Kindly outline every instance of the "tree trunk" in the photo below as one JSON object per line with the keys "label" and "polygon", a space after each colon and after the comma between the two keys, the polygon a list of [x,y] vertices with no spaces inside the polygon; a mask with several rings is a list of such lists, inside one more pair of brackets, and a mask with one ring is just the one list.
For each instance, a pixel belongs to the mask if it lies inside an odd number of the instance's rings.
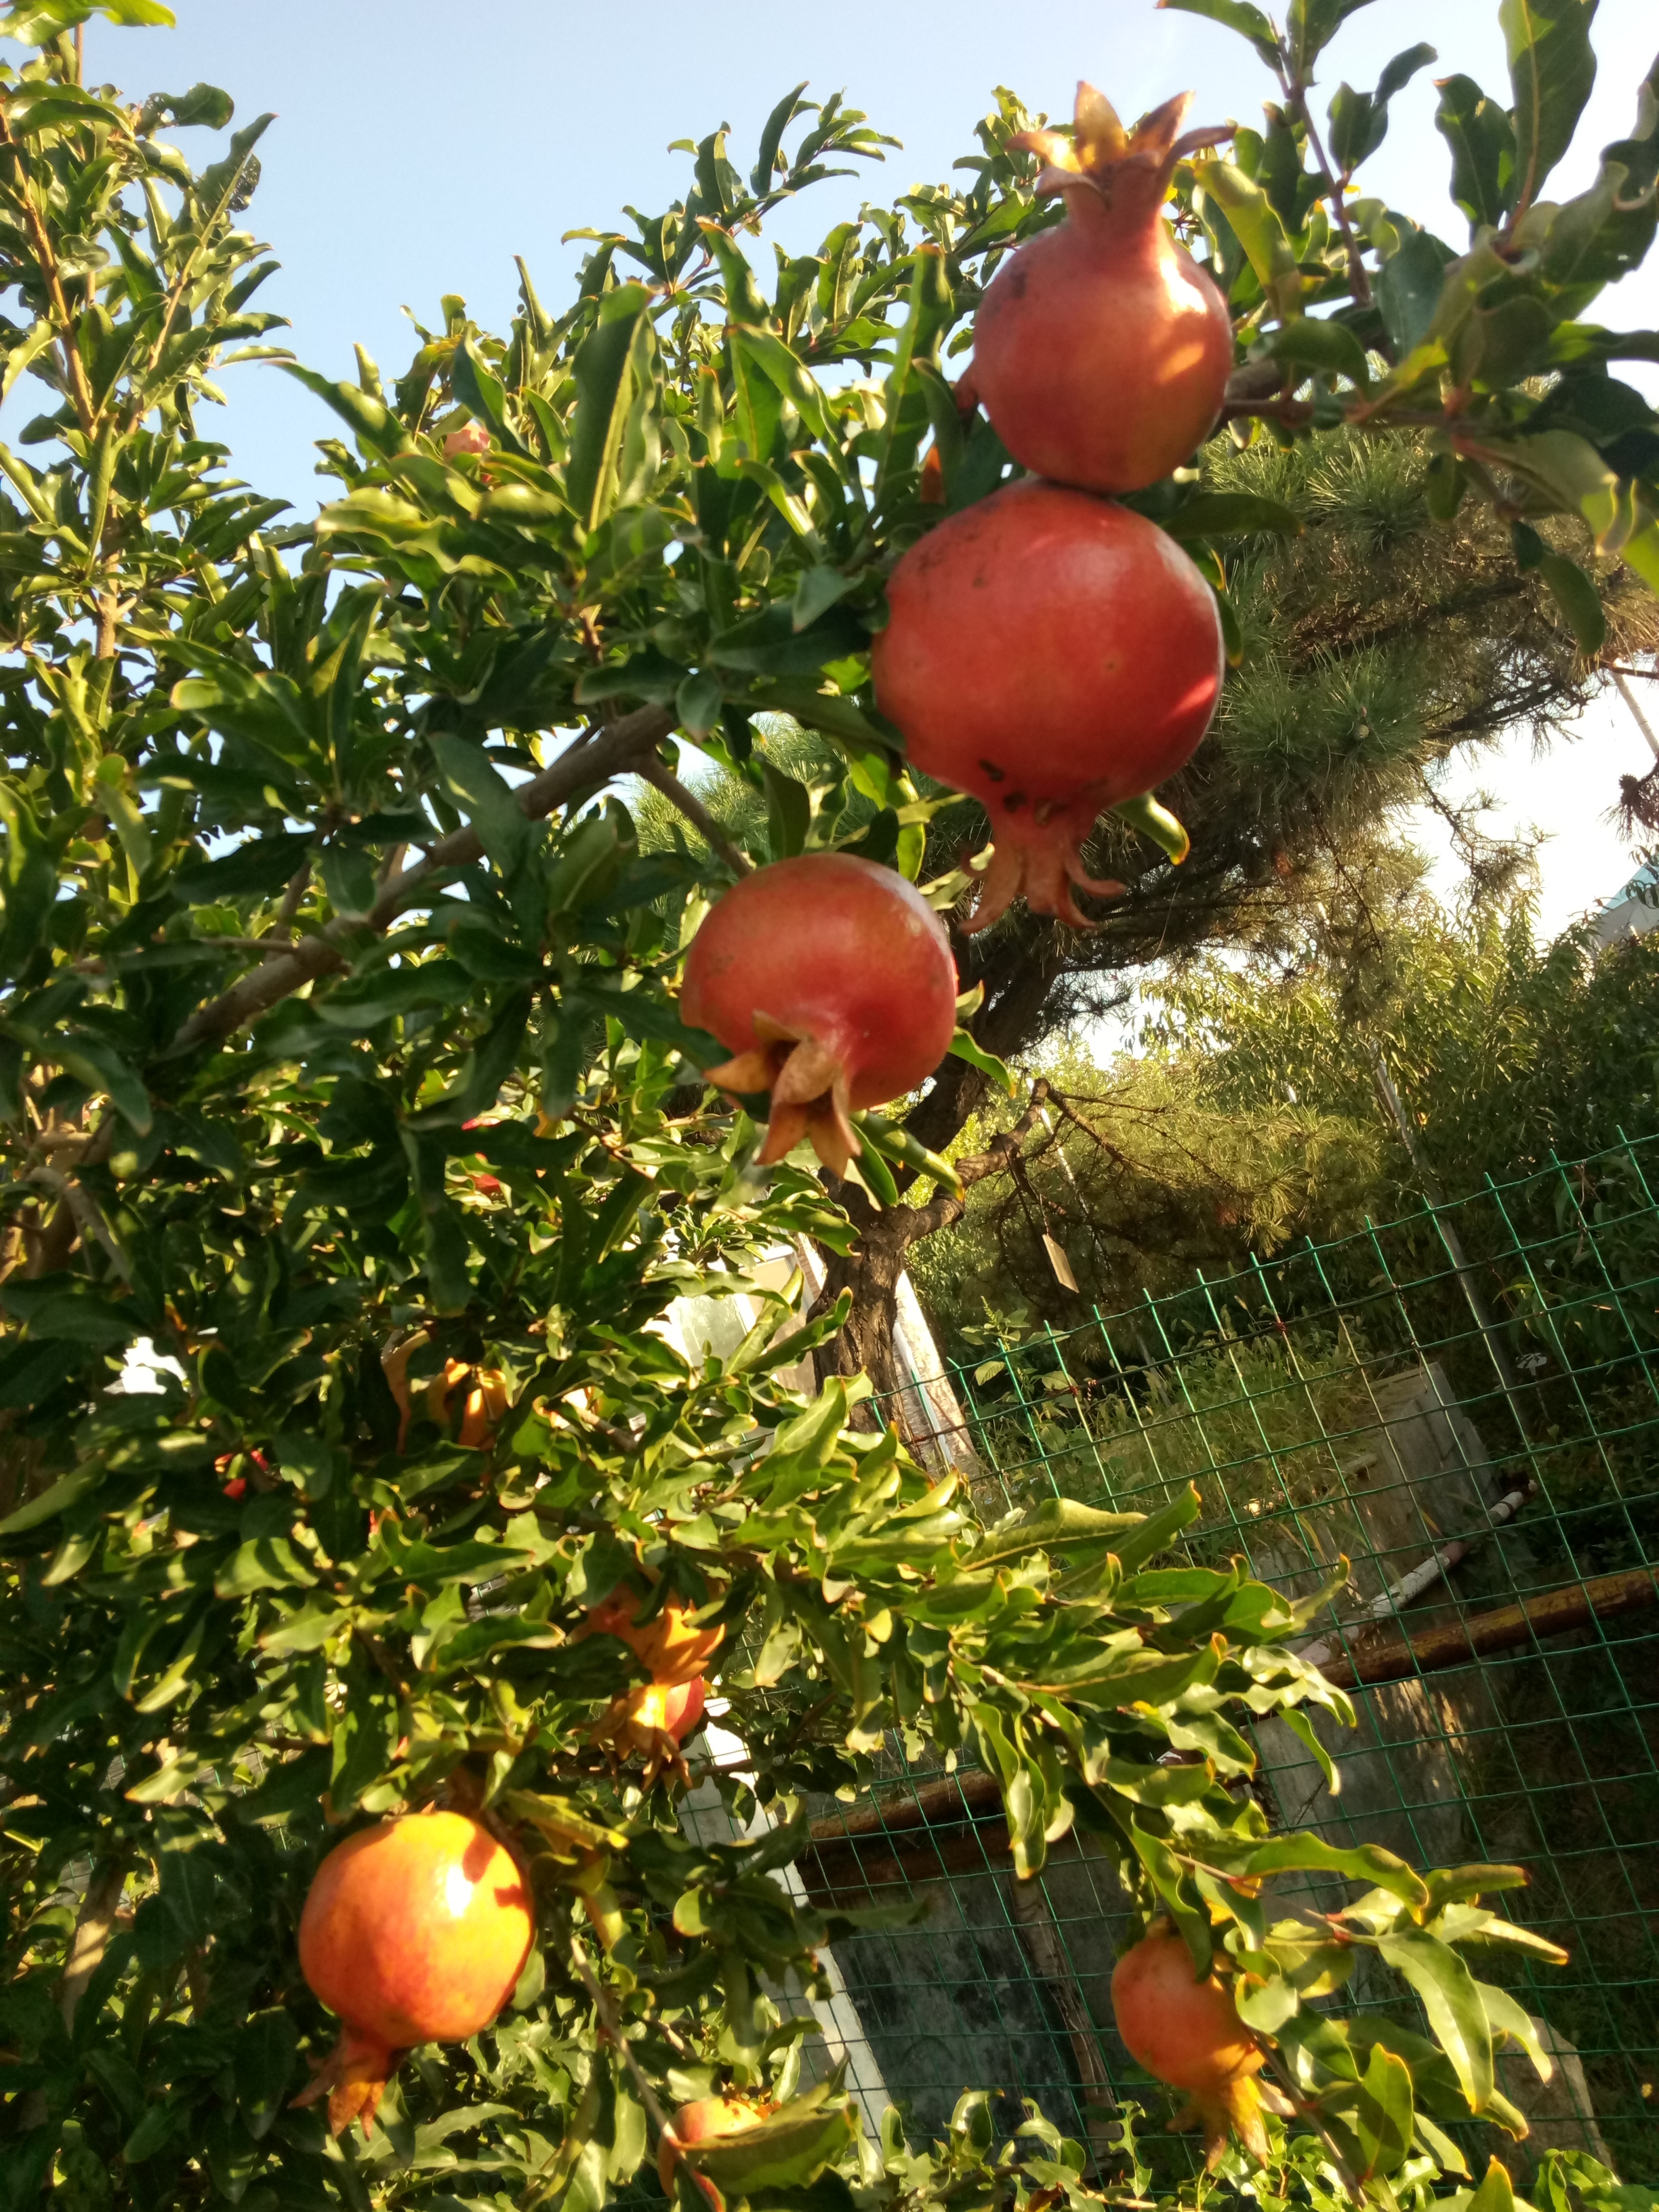
{"label": "tree trunk", "polygon": [[[887,1399],[903,1428],[896,1395],[902,1385],[892,1348],[898,1283],[913,1243],[960,1219],[966,1201],[940,1190],[924,1206],[878,1209],[858,1187],[842,1183],[836,1194],[859,1230],[858,1242],[847,1255],[824,1251],[825,1282],[810,1310],[812,1318],[827,1310],[844,1289],[852,1291],[852,1308],[843,1328],[813,1353],[819,1382],[833,1376],[868,1375],[878,1398]],[[964,1189],[1011,1167],[1048,1092],[1047,1081],[1037,1081],[1026,1109],[1013,1128],[997,1138],[984,1153],[955,1163]]]}

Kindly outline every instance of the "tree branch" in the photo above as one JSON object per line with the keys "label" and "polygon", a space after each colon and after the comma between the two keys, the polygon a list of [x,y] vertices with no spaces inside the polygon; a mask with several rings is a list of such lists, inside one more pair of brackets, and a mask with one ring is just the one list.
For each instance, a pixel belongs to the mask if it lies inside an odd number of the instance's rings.
{"label": "tree branch", "polygon": [[66,2030],[72,2031],[78,2003],[105,1956],[124,1889],[126,1865],[125,1851],[90,1876],[58,1991],[58,2008]]}
{"label": "tree branch", "polygon": [[102,1246],[113,1269],[125,1283],[131,1280],[129,1265],[94,1200],[76,1180],[48,1165],[40,1164],[21,1180],[52,1191],[66,1207],[83,1240],[94,1239]]}
{"label": "tree branch", "polygon": [[641,779],[659,791],[688,819],[714,852],[738,878],[754,871],[754,862],[728,838],[699,799],[662,762],[651,757],[636,770]]}
{"label": "tree branch", "polygon": [[[382,935],[403,913],[432,896],[447,874],[482,859],[484,848],[477,830],[469,824],[435,842],[417,862],[395,874],[383,885],[368,916],[330,922],[321,933],[300,939],[283,957],[268,959],[185,1022],[168,1048],[170,1057],[231,1035],[319,976],[350,963],[346,949],[366,932]],[[668,709],[645,706],[622,719],[587,744],[573,747],[516,792],[518,803],[527,819],[540,820],[574,797],[626,772],[636,772],[676,725]]]}
{"label": "tree branch", "polygon": [[67,301],[50,234],[33,198],[22,152],[12,136],[3,108],[0,106],[0,143],[11,152],[15,167],[17,197],[46,289],[55,319],[79,427],[88,440],[96,434],[97,414],[76,337],[75,320]]}
{"label": "tree branch", "polygon": [[570,1933],[569,1959],[594,2008],[605,2035],[621,2056],[642,2105],[659,2134],[678,2143],[670,2121],[652,2085],[638,2064],[613,2005],[589,1966],[580,1939],[573,1928]]}

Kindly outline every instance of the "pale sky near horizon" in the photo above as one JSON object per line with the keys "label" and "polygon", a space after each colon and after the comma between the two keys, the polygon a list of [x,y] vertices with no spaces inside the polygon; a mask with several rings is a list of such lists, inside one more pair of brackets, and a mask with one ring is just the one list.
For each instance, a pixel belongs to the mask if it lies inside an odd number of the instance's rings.
{"label": "pale sky near horizon", "polygon": [[[355,338],[392,373],[415,343],[403,306],[432,323],[442,292],[461,292],[481,322],[502,330],[514,305],[514,253],[524,254],[545,301],[557,302],[585,246],[558,242],[570,228],[611,224],[626,201],[650,211],[684,192],[688,163],[668,143],[730,122],[734,158],[746,169],[760,124],[778,96],[805,77],[813,97],[839,89],[905,147],[850,180],[822,185],[788,213],[786,241],[799,252],[868,197],[946,177],[1000,82],[1053,113],[1068,112],[1075,78],[1086,75],[1131,115],[1188,86],[1199,94],[1194,119],[1251,119],[1273,86],[1247,46],[1214,25],[1138,0],[1049,0],[1043,8],[957,0],[948,12],[900,0],[854,39],[846,13],[737,0],[706,13],[665,0],[579,9],[556,0],[489,0],[470,15],[442,0],[174,0],[177,31],[88,30],[88,75],[136,93],[207,80],[232,92],[241,125],[269,108],[278,117],[258,149],[264,174],[249,218],[283,264],[257,302],[292,319],[283,339],[312,368],[349,377]],[[1634,864],[1606,822],[1621,773],[1642,774],[1652,758],[1622,702],[1611,692],[1588,714],[1577,739],[1534,763],[1524,741],[1471,760],[1452,786],[1501,792],[1510,823],[1545,828],[1543,918],[1553,928],[1617,890]],[[1341,78],[1368,87],[1389,56],[1427,38],[1440,58],[1394,101],[1389,137],[1362,181],[1460,244],[1467,229],[1446,198],[1447,149],[1432,125],[1432,76],[1462,70],[1508,99],[1496,0],[1370,0],[1328,50],[1316,116]],[[222,427],[241,475],[308,512],[319,495],[310,442],[340,428],[319,402],[276,368],[238,368]],[[1595,31],[1599,77],[1573,150],[1548,187],[1559,198],[1589,182],[1600,146],[1632,129],[1635,92],[1659,44],[1659,12],[1650,0],[1601,0]],[[1595,302],[1595,319],[1659,328],[1659,252],[1646,269]],[[38,390],[15,393],[2,418],[8,436],[40,406]],[[196,131],[184,139],[199,163],[215,142]]]}

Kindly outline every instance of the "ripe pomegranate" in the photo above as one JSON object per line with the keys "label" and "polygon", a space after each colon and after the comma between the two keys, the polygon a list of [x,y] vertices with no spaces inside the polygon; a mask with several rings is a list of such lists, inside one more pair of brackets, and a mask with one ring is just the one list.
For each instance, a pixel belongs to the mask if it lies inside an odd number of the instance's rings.
{"label": "ripe pomegranate", "polygon": [[[735,2097],[714,2097],[690,2102],[678,2109],[659,2141],[657,2170],[661,2186],[672,2203],[675,2197],[673,2171],[684,2150],[753,2128],[767,2117],[758,2106]],[[722,2212],[724,2197],[710,2179],[696,2174],[696,2185],[717,2212]]]}
{"label": "ripe pomegranate", "polygon": [[841,1176],[860,1148],[848,1114],[902,1097],[933,1072],[946,1052],[956,1025],[957,976],[945,930],[919,891],[892,870],[842,853],[820,853],[779,861],[743,878],[720,899],[698,930],[687,958],[680,1006],[685,1022],[711,1032],[735,1057],[708,1073],[708,1079],[731,1094],[770,1093],[772,1103],[761,1163],[780,1161],[806,1135],[821,1161]]}
{"label": "ripe pomegranate", "polygon": [[447,458],[454,459],[470,455],[480,455],[489,453],[491,446],[490,434],[483,424],[473,421],[449,433],[444,440],[443,450]]}
{"label": "ripe pomegranate", "polygon": [[1199,1980],[1188,1948],[1167,1919],[1160,1917],[1115,1966],[1111,1988],[1114,2012],[1123,2042],[1137,2062],[1167,2084],[1189,2092],[1189,2101],[1170,2124],[1176,2129],[1201,2122],[1206,2135],[1206,2167],[1212,2170],[1224,2152],[1230,2126],[1255,2156],[1265,2160],[1268,2150],[1261,2118],[1261,2094],[1253,2078],[1265,2057],[1238,2015],[1231,1994],[1215,1975]]}
{"label": "ripe pomegranate", "polygon": [[638,1618],[648,1601],[626,1584],[618,1586],[601,1604],[589,1610],[582,1633],[604,1633],[619,1638],[648,1669],[653,1686],[694,1683],[720,1647],[726,1633],[721,1626],[697,1628],[689,1618],[698,1608],[672,1595],[654,1618],[642,1622]]}
{"label": "ripe pomegranate", "polygon": [[1186,762],[1206,731],[1220,694],[1225,658],[1217,602],[1200,573],[1171,538],[1129,509],[1072,489],[1021,481],[945,520],[904,554],[888,582],[890,622],[874,641],[873,671],[880,707],[903,732],[912,762],[927,774],[981,799],[990,816],[996,849],[968,930],[984,929],[1023,891],[1031,908],[1086,927],[1068,885],[1115,896],[1123,886],[1091,881],[1083,872],[1079,846],[1104,808],[1144,795]]}
{"label": "ripe pomegranate", "polygon": [[1064,193],[1068,219],[1029,240],[1000,268],[976,313],[972,374],[980,398],[1005,446],[1025,467],[1055,481],[1105,493],[1133,490],[1157,481],[1188,459],[1216,426],[1234,359],[1229,308],[1215,284],[1176,244],[1161,211],[1175,164],[1183,153],[1221,132],[1177,137],[1191,95],[1168,101],[1127,134],[1104,96],[1085,83],[1079,87],[1073,139],[1039,130],[1012,141],[1045,159],[1037,191]]}
{"label": "ripe pomegranate", "polygon": [[403,2051],[421,2042],[460,2042],[491,2023],[512,1994],[530,1949],[535,1927],[525,1883],[514,1857],[481,1824],[459,1813],[432,1811],[390,1820],[352,1836],[326,1856],[313,1881],[301,1915],[298,1947],[302,1972],[313,1992],[345,2025],[334,2051],[296,2105],[328,2096],[331,2130],[338,2135],[356,2117],[368,2133],[380,2094]]}

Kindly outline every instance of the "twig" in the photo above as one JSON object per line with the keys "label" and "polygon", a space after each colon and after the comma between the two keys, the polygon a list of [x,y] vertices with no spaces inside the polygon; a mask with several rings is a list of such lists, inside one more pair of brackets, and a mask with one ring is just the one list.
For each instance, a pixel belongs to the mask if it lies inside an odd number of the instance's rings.
{"label": "twig", "polygon": [[268,934],[272,940],[280,938],[284,943],[291,938],[294,921],[309,885],[312,871],[312,860],[308,852],[307,856],[295,872],[286,887],[282,905]]}
{"label": "twig", "polygon": [[34,200],[22,154],[12,136],[3,106],[0,105],[0,143],[12,153],[16,172],[16,193],[52,307],[69,378],[72,398],[80,428],[88,440],[95,434],[98,416],[75,337],[74,319],[64,292],[50,235]]}
{"label": "twig", "polygon": [[1359,247],[1351,227],[1341,186],[1332,170],[1307,102],[1306,91],[1299,78],[1281,69],[1281,76],[1292,113],[1302,121],[1326,187],[1326,192],[1345,245],[1352,298],[1356,306],[1367,308],[1373,304],[1373,297]]}
{"label": "twig", "polygon": [[676,2142],[671,2122],[634,2055],[612,2004],[587,1962],[579,1937],[573,1928],[570,1932],[569,1960],[592,2002],[605,2036],[617,2047],[647,2112],[660,2134]]}
{"label": "twig", "polygon": [[[298,939],[283,957],[267,960],[184,1023],[168,1050],[179,1054],[201,1043],[226,1038],[317,977],[349,963],[339,946],[365,932],[383,934],[402,913],[433,894],[447,874],[483,858],[483,846],[475,828],[468,825],[436,842],[419,861],[393,875],[381,888],[369,913],[346,924],[332,921],[319,933]],[[674,728],[674,717],[666,708],[647,707],[636,709],[580,750],[573,749],[517,790],[517,803],[528,819],[539,820],[581,792],[634,770]]]}
{"label": "twig", "polygon": [[658,790],[692,823],[704,841],[738,878],[753,871],[754,864],[725,834],[699,799],[655,757],[646,759],[635,771],[642,780]]}

